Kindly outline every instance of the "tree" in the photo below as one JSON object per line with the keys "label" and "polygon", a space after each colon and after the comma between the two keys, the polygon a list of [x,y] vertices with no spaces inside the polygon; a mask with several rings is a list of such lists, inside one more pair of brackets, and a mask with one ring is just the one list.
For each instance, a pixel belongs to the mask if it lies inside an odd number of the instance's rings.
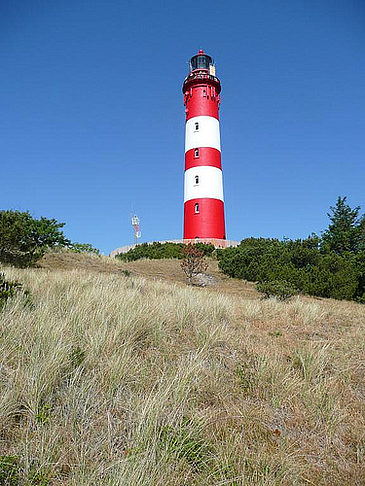
{"label": "tree", "polygon": [[339,196],[335,206],[331,206],[328,216],[331,222],[327,230],[322,233],[322,241],[321,248],[323,252],[334,252],[339,255],[342,255],[346,252],[357,253],[365,246],[365,216],[359,217],[360,205],[352,209],[346,202],[346,197]]}
{"label": "tree", "polygon": [[59,223],[54,219],[48,219],[44,217],[37,219],[33,218],[28,212],[24,212],[9,210],[0,211],[0,262],[10,264],[21,267],[26,267],[31,265],[41,258],[47,249],[59,246],[66,246],[70,245],[70,241],[66,238],[61,230],[65,223]]}
{"label": "tree", "polygon": [[204,272],[207,269],[208,265],[204,257],[204,252],[191,243],[187,245],[183,246],[182,250],[183,258],[181,262],[181,267],[187,278],[190,284],[192,284],[193,278],[200,273]]}

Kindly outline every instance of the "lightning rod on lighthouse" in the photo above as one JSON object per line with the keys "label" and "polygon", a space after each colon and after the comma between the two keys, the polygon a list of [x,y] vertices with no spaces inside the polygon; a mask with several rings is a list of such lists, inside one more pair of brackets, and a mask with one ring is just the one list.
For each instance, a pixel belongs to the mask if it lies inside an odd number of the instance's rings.
{"label": "lightning rod on lighthouse", "polygon": [[186,119],[185,132],[185,170],[184,193],[184,239],[210,238],[215,239],[226,239],[225,227],[220,137],[219,112],[221,85],[215,74],[215,66],[211,57],[201,50],[192,57],[189,64],[189,73],[183,82],[183,90]]}

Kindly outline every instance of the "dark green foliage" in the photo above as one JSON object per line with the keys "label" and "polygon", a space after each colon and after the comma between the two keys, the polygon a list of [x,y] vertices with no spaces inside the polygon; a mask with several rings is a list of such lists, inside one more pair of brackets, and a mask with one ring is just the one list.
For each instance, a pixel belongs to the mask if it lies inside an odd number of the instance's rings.
{"label": "dark green foliage", "polygon": [[199,242],[197,243],[193,243],[194,247],[201,251],[204,255],[205,256],[212,256],[212,255],[215,250],[215,248],[213,244],[203,243]]}
{"label": "dark green foliage", "polygon": [[77,253],[90,253],[98,255],[100,255],[100,250],[96,248],[94,248],[91,244],[87,243],[79,243],[75,242],[77,243],[72,243],[67,247],[72,251],[73,251]]}
{"label": "dark green foliage", "polygon": [[15,456],[8,455],[6,456],[0,456],[0,485],[7,486],[16,486],[20,484],[20,479],[18,470],[19,470],[18,458]]}
{"label": "dark green foliage", "polygon": [[0,262],[20,267],[26,267],[35,263],[38,259],[42,257],[47,248],[51,248],[70,245],[70,241],[65,238],[61,229],[65,223],[59,223],[54,219],[49,219],[42,217],[38,219],[33,218],[28,212],[23,212],[7,210],[5,211],[0,211]]}
{"label": "dark green foliage", "polygon": [[333,252],[339,255],[343,255],[347,252],[356,253],[365,249],[365,215],[359,216],[360,207],[351,208],[346,202],[346,197],[341,198],[339,195],[335,206],[331,206],[328,215],[331,222],[327,230],[323,232],[321,246],[323,252]]}
{"label": "dark green foliage", "polygon": [[292,285],[301,292],[317,296],[351,300],[362,300],[365,290],[365,260],[364,251],[339,255],[333,252],[326,253],[319,249],[319,237],[311,237],[305,240],[287,241],[281,241],[273,239],[251,238],[242,241],[238,248],[228,248],[218,253],[219,266],[224,273],[234,277],[256,282],[286,281]]}
{"label": "dark green foliage", "polygon": [[362,303],[365,303],[365,250],[361,250],[356,256],[354,260],[354,264],[358,272],[357,286],[356,295],[356,300],[357,300]]}
{"label": "dark green foliage", "polygon": [[182,244],[164,243],[155,242],[151,244],[143,243],[138,245],[130,250],[126,253],[120,254],[115,257],[123,261],[133,261],[144,258],[152,259],[175,258],[182,258],[181,248],[182,250]]}
{"label": "dark green foliage", "polygon": [[29,291],[23,289],[23,285],[19,282],[15,281],[6,281],[4,273],[0,273],[0,311],[4,306],[8,299],[13,297],[19,293],[23,294],[26,298],[26,303],[30,303]]}
{"label": "dark green foliage", "polygon": [[[182,243],[172,243],[170,242],[164,243],[155,242],[151,244],[143,243],[138,245],[126,253],[118,255],[115,257],[123,261],[134,261],[142,258],[155,259],[164,259],[171,258],[182,259],[183,255],[182,250],[184,246]],[[203,252],[206,256],[212,254],[215,249],[214,245],[201,243],[197,243],[193,245]]]}
{"label": "dark green foliage", "polygon": [[329,218],[331,222],[327,230],[323,232],[322,239],[315,235],[303,240],[288,240],[280,241],[276,239],[250,238],[243,240],[237,248],[230,248],[216,252],[220,267],[223,272],[233,277],[240,278],[260,283],[259,289],[267,295],[271,295],[274,286],[277,292],[281,286],[280,282],[286,282],[285,287],[292,286],[300,291],[312,295],[365,302],[365,216],[359,217],[360,206],[353,209],[346,204],[346,197],[339,197],[335,206],[330,208]]}
{"label": "dark green foliage", "polygon": [[266,298],[274,297],[282,301],[285,301],[289,299],[293,296],[299,293],[298,289],[292,284],[284,280],[275,281],[263,282],[257,284],[256,288],[259,292],[263,293]]}

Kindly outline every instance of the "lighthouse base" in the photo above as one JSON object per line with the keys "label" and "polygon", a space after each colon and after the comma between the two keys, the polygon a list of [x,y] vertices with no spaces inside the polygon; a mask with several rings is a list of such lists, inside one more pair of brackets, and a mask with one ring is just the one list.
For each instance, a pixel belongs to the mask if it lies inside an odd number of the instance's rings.
{"label": "lighthouse base", "polygon": [[224,204],[222,200],[210,198],[200,198],[186,201],[184,205],[184,239],[215,239],[224,240],[226,237],[225,232],[224,209]]}

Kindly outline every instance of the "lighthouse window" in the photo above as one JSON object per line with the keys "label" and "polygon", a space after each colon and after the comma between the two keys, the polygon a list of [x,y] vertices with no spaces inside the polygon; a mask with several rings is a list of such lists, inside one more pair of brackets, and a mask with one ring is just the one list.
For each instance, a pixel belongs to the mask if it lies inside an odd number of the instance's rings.
{"label": "lighthouse window", "polygon": [[195,184],[199,184],[199,177],[197,174],[195,177]]}
{"label": "lighthouse window", "polygon": [[199,129],[199,123],[197,122],[195,122],[195,130],[198,131]]}
{"label": "lighthouse window", "polygon": [[206,91],[204,88],[203,93],[203,97],[206,97]]}
{"label": "lighthouse window", "polygon": [[198,158],[199,156],[199,150],[200,149],[196,148],[194,154],[195,158]]}
{"label": "lighthouse window", "polygon": [[197,202],[195,205],[195,214],[198,214],[199,212],[199,205]]}

